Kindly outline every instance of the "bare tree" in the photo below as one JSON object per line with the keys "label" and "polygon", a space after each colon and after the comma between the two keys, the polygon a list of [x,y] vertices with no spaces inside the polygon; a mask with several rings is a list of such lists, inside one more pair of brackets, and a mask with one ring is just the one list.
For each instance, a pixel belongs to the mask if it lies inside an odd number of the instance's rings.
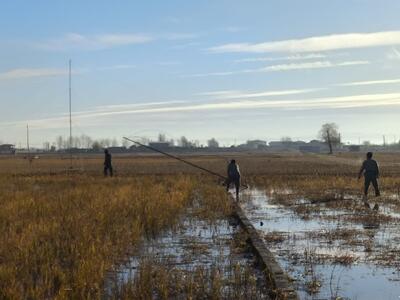
{"label": "bare tree", "polygon": [[166,135],[161,133],[159,133],[158,138],[158,142],[166,142],[167,140]]}
{"label": "bare tree", "polygon": [[218,142],[215,138],[211,138],[211,139],[207,141],[207,144],[209,148],[217,148],[219,147],[219,143]]}
{"label": "bare tree", "polygon": [[75,148],[81,148],[81,141],[80,137],[76,136],[77,137],[72,137],[72,147]]}
{"label": "bare tree", "polygon": [[60,150],[61,149],[63,149],[64,145],[64,141],[63,136],[58,136],[56,139],[57,148]]}
{"label": "bare tree", "polygon": [[329,149],[329,153],[332,154],[333,152],[333,148],[336,146],[340,144],[340,134],[338,130],[338,125],[335,123],[325,123],[327,124],[323,124],[320,130],[318,135],[320,139],[328,145]]}
{"label": "bare tree", "polygon": [[112,147],[118,147],[118,142],[116,138],[113,138],[111,142]]}
{"label": "bare tree", "polygon": [[50,149],[50,142],[47,141],[43,143],[43,150],[45,151],[49,151]]}
{"label": "bare tree", "polygon": [[190,147],[190,143],[188,139],[184,136],[182,136],[179,141],[179,146],[182,147],[187,148],[185,147]]}
{"label": "bare tree", "polygon": [[95,140],[92,145],[92,149],[96,151],[99,151],[102,147],[101,143],[99,141]]}
{"label": "bare tree", "polygon": [[88,149],[92,147],[93,141],[91,137],[87,135],[84,134],[80,136],[80,142],[82,147]]}
{"label": "bare tree", "polygon": [[281,142],[292,142],[292,138],[288,136],[285,136],[281,137]]}
{"label": "bare tree", "polygon": [[121,143],[123,147],[128,148],[129,148],[130,144],[130,142],[128,140],[124,139],[122,139]]}

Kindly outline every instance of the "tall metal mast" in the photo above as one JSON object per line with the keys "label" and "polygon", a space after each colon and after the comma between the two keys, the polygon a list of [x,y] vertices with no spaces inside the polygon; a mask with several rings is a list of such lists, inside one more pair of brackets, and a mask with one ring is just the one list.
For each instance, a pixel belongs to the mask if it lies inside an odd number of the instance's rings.
{"label": "tall metal mast", "polygon": [[27,132],[26,136],[27,140],[27,145],[28,157],[30,156],[30,152],[29,137],[29,126],[27,123]]}
{"label": "tall metal mast", "polygon": [[30,165],[31,166],[33,161],[33,157],[31,156],[30,149],[29,132],[29,126],[27,123],[26,129],[27,129],[26,133],[27,145],[27,158]]}
{"label": "tall metal mast", "polygon": [[72,98],[71,83],[72,85],[71,70],[72,62],[70,58],[69,63],[69,129],[70,133],[69,137],[69,141],[70,167],[72,170]]}

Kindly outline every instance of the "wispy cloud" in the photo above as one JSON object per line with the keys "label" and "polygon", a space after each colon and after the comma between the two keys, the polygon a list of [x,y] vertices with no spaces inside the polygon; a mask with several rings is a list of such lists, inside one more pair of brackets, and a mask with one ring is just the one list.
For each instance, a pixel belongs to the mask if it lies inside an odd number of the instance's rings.
{"label": "wispy cloud", "polygon": [[340,62],[322,61],[299,63],[282,64],[270,66],[263,68],[263,70],[268,71],[285,71],[294,70],[311,69],[330,68],[348,66],[361,65],[365,65],[371,63],[368,61],[363,61],[357,60],[359,61],[348,61]]}
{"label": "wispy cloud", "polygon": [[328,57],[324,54],[318,53],[310,53],[312,54],[307,54],[303,55],[299,54],[289,55],[291,56],[271,57],[267,57],[247,58],[235,60],[235,62],[255,62],[276,61],[282,61],[286,60],[291,61],[300,60],[319,59]]}
{"label": "wispy cloud", "polygon": [[[400,106],[400,93],[382,93],[380,94],[362,94],[346,96],[335,96],[331,97],[283,100],[270,99],[250,100],[241,100],[235,101],[199,103],[175,101],[160,103],[153,103],[149,106],[142,104],[138,104],[115,106],[106,106],[83,112],[75,113],[73,119],[80,124],[87,122],[91,124],[96,120],[101,123],[103,118],[130,115],[167,115],[175,112],[174,119],[178,113],[203,112],[252,109],[260,109],[265,108],[283,110],[303,110],[326,109],[337,109],[360,108],[375,107],[396,106]],[[24,125],[28,123],[35,128],[60,128],[68,126],[68,117],[65,116],[42,119],[17,122],[13,122],[12,125]],[[3,123],[2,125],[8,125]]]}
{"label": "wispy cloud", "polygon": [[91,35],[87,35],[79,33],[69,33],[59,38],[50,39],[33,44],[34,46],[40,49],[57,51],[76,50],[98,50],[130,45],[143,44],[158,40],[166,40],[170,41],[181,40],[188,40],[197,38],[200,34],[184,32],[184,33],[177,32],[171,33],[152,34],[142,33],[112,33]]}
{"label": "wispy cloud", "polygon": [[398,79],[392,79],[378,80],[364,81],[360,81],[350,82],[346,83],[336,84],[336,86],[363,86],[372,85],[391,84],[400,83],[400,78]]}
{"label": "wispy cloud", "polygon": [[399,45],[400,43],[400,31],[381,31],[383,32],[363,33],[356,33],[336,34],[321,36],[311,37],[300,39],[295,39],[257,43],[231,43],[209,48],[208,51],[216,53],[236,52],[255,53],[284,52],[295,53],[329,51],[333,50],[358,48]]}
{"label": "wispy cloud", "polygon": [[387,58],[393,60],[400,60],[400,50],[396,49],[397,48],[392,48],[390,52],[387,53]]}
{"label": "wispy cloud", "polygon": [[230,99],[246,99],[262,97],[277,96],[283,96],[300,94],[316,92],[324,89],[320,88],[317,89],[303,89],[281,90],[272,91],[252,92],[247,92],[232,90],[217,91],[201,93],[197,95],[204,96],[210,96],[214,99],[223,99],[221,100]]}
{"label": "wispy cloud", "polygon": [[60,38],[47,40],[35,45],[39,48],[49,50],[76,50],[74,49],[93,50],[104,49],[119,46],[129,45],[136,44],[141,44],[150,42],[154,39],[152,36],[145,34],[111,34],[89,35],[85,35],[77,33],[70,33]]}
{"label": "wispy cloud", "polygon": [[98,106],[94,109],[89,111],[81,112],[78,113],[95,113],[103,111],[123,110],[142,107],[149,107],[166,106],[174,104],[180,104],[185,103],[184,101],[180,100],[171,100],[167,101],[152,102],[134,103],[124,104],[110,105]]}
{"label": "wispy cloud", "polygon": [[68,74],[68,72],[67,68],[63,69],[59,68],[17,68],[19,69],[14,69],[6,71],[7,72],[0,73],[0,80],[4,80],[21,79],[37,77],[48,77],[64,75]]}
{"label": "wispy cloud", "polygon": [[202,73],[185,76],[186,77],[197,77],[220,76],[226,76],[239,74],[254,73],[272,72],[291,71],[297,70],[318,69],[331,68],[352,66],[359,65],[366,65],[371,63],[368,61],[359,61],[361,60],[353,61],[333,62],[325,60],[325,61],[306,62],[300,63],[296,63],[282,64],[272,65],[260,68],[250,69],[237,70],[233,71],[224,71],[218,72]]}

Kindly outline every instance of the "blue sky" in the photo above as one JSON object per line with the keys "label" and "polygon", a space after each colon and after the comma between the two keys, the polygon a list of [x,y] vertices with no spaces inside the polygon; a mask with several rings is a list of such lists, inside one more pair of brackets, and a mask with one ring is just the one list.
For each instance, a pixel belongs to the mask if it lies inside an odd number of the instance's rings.
{"label": "blue sky", "polygon": [[0,120],[0,142],[25,143],[26,123],[30,125],[32,144],[40,147],[44,141],[53,142],[58,135],[68,136],[68,60],[73,59],[73,135],[85,134],[97,138],[143,135],[154,138],[161,131],[171,139],[182,135],[204,142],[212,136],[227,145],[253,138],[273,140],[286,136],[307,140],[315,138],[322,123],[336,121],[345,141],[356,142],[366,140],[381,142],[384,134],[389,141],[400,138],[400,32],[400,1],[192,1],[171,1],[99,1],[3,1],[0,5]]}

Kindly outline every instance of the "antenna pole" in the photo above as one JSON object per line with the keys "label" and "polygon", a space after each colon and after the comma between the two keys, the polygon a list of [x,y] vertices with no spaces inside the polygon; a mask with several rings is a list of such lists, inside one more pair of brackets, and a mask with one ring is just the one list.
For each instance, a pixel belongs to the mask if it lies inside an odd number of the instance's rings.
{"label": "antenna pole", "polygon": [[30,156],[30,152],[29,139],[29,127],[28,123],[26,127],[27,129],[27,136],[26,134],[27,138],[27,146],[28,156]]}
{"label": "antenna pole", "polygon": [[27,131],[26,135],[27,139],[27,158],[31,166],[33,159],[34,158],[32,158],[30,153],[29,132],[29,126],[27,123]]}
{"label": "antenna pole", "polygon": [[69,145],[70,163],[70,167],[72,170],[72,93],[71,89],[72,81],[71,75],[72,63],[71,58],[69,61]]}

